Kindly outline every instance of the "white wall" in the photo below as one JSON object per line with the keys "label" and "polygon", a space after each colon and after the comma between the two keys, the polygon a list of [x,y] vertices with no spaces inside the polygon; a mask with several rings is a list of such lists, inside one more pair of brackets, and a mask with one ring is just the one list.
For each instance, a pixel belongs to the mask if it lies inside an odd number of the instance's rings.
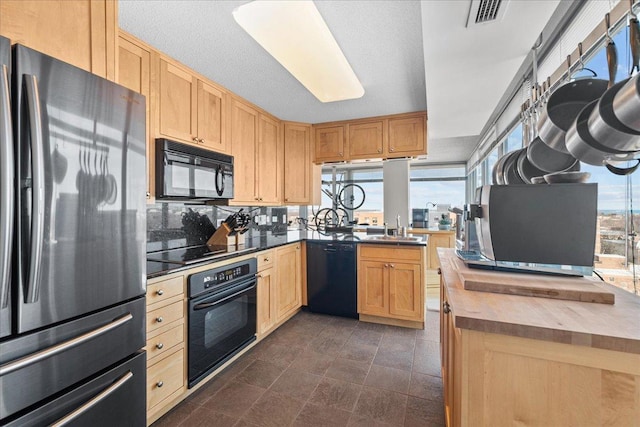
{"label": "white wall", "polygon": [[384,221],[391,227],[395,227],[397,215],[400,214],[400,226],[408,226],[410,221],[409,216],[409,193],[410,171],[409,163],[411,159],[394,159],[383,162]]}

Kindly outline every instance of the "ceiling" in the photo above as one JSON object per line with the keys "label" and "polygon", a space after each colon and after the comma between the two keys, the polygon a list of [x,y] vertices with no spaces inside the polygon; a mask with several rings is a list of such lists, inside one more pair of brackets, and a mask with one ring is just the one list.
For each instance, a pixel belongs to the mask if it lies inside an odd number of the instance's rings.
{"label": "ceiling", "polygon": [[120,0],[119,5],[119,23],[121,28],[280,118],[286,120],[314,123],[424,110],[428,107],[429,121],[428,163],[466,162],[477,143],[479,133],[560,0],[509,0],[503,21],[465,27],[471,0],[447,1],[344,1],[316,0],[316,5],[365,89],[365,95],[360,99],[327,103],[321,103],[233,21],[232,10],[247,1],[139,0]]}

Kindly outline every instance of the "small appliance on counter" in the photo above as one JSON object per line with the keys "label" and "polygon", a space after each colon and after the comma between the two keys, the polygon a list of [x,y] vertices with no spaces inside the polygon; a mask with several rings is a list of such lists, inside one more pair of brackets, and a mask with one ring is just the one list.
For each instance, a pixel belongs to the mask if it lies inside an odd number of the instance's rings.
{"label": "small appliance on counter", "polygon": [[458,255],[471,267],[504,269],[516,271],[569,275],[592,275],[594,259],[597,213],[597,184],[580,184],[573,183],[546,185],[497,185],[483,186],[479,197],[480,203],[469,207],[468,218],[474,220],[480,251],[458,251]]}
{"label": "small appliance on counter", "polygon": [[429,228],[429,209],[417,208],[412,208],[412,228]]}

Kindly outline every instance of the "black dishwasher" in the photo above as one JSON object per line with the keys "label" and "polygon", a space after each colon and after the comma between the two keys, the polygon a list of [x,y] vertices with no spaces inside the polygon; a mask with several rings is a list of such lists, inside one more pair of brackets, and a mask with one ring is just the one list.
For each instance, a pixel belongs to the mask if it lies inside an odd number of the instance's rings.
{"label": "black dishwasher", "polygon": [[323,241],[307,241],[306,245],[307,251],[307,273],[308,309],[312,312],[354,318],[358,318],[357,307],[357,281],[356,248],[355,243],[347,242]]}

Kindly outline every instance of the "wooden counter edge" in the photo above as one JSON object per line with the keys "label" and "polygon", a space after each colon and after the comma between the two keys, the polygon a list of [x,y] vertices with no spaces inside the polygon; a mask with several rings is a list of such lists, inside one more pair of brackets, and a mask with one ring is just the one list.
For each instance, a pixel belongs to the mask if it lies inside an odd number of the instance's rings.
{"label": "wooden counter edge", "polygon": [[[466,315],[455,314],[455,303],[451,303],[455,327],[463,329],[547,341],[572,345],[576,345],[635,354],[640,354],[640,339],[590,333],[530,325],[517,324]],[[455,256],[454,249],[438,248],[438,256],[441,260],[443,280],[444,284],[447,288],[450,299],[458,293],[475,292],[464,290],[460,282],[457,287],[453,284],[460,281],[457,273],[450,265],[449,258]],[[640,297],[631,294],[627,295],[616,293],[617,301],[628,299],[637,299],[640,306]],[[497,298],[507,295],[492,294],[492,296]],[[640,325],[640,309],[636,325]],[[541,298],[529,297],[520,298],[534,298],[541,301]],[[579,304],[592,304],[590,303],[583,303],[575,302]]]}

